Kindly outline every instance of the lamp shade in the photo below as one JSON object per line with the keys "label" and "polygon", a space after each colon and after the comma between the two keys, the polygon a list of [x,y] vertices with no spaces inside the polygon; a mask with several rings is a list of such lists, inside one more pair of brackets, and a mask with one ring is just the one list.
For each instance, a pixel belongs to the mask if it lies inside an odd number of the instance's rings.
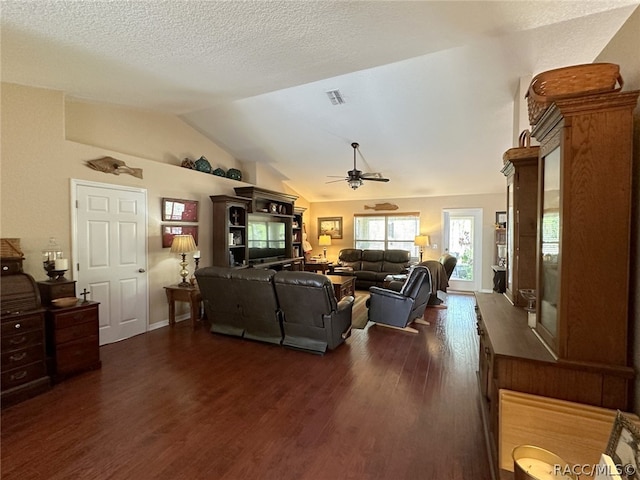
{"label": "lamp shade", "polygon": [[425,247],[430,245],[430,239],[428,235],[417,235],[419,236],[415,236],[414,243],[417,246],[421,247]]}
{"label": "lamp shade", "polygon": [[173,253],[177,253],[181,254],[184,253],[188,253],[196,251],[197,249],[193,236],[190,234],[185,235],[175,235],[172,242],[170,251]]}
{"label": "lamp shade", "polygon": [[326,234],[319,236],[319,246],[330,246],[331,244],[331,236]]}

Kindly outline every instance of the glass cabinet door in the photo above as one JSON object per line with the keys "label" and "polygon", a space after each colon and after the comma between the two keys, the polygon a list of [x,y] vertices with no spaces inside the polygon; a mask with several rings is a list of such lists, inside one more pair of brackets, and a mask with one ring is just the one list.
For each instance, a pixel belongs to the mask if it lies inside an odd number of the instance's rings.
{"label": "glass cabinet door", "polygon": [[507,245],[506,279],[506,287],[508,291],[512,293],[513,296],[517,295],[517,292],[513,292],[513,276],[515,256],[514,253],[514,209],[513,204],[514,200],[513,187],[513,183],[508,183],[507,188],[507,237],[506,241]]}
{"label": "glass cabinet door", "polygon": [[558,301],[560,281],[559,276],[560,246],[560,227],[561,223],[560,214],[560,150],[558,146],[542,159],[543,177],[541,205],[541,215],[540,254],[540,288],[538,294],[538,325],[542,327],[542,332],[548,334],[554,342],[557,335]]}

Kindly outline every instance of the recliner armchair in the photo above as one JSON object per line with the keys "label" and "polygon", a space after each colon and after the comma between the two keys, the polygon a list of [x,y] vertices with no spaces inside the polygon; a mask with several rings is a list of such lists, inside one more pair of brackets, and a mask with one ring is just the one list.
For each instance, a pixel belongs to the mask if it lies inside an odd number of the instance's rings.
{"label": "recliner armchair", "polygon": [[352,312],[354,297],[350,296],[345,297],[338,302],[331,281],[324,275],[310,272],[280,271],[274,275],[274,284],[277,297],[281,310],[284,335],[281,345],[323,354],[328,349],[334,349],[350,336]]}
{"label": "recliner armchair", "polygon": [[429,324],[422,319],[431,293],[431,276],[429,270],[423,266],[415,266],[399,292],[379,287],[369,287],[370,297],[367,303],[369,308],[368,320],[382,326],[387,326],[407,331],[418,334],[418,330],[409,326],[412,322]]}

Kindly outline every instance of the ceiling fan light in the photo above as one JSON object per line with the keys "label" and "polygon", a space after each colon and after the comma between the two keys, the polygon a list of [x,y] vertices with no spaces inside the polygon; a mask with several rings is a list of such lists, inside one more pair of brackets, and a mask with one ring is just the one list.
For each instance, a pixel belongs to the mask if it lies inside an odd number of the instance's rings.
{"label": "ceiling fan light", "polygon": [[349,182],[348,183],[351,188],[355,190],[356,189],[363,184],[363,181],[360,179],[351,179],[347,181]]}

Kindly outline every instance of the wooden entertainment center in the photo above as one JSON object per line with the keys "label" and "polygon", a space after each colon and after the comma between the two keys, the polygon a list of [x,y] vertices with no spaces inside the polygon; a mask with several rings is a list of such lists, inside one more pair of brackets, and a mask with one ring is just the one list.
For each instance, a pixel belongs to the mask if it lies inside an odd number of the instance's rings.
{"label": "wooden entertainment center", "polygon": [[[234,189],[237,196],[220,195],[210,196],[213,206],[213,265],[220,266],[242,268],[254,267],[278,270],[303,270],[302,238],[303,208],[295,207],[296,196],[255,187],[238,187]],[[256,247],[257,241],[251,239],[252,230],[258,223],[266,229],[277,231],[277,238],[267,241],[267,245],[263,248]]]}
{"label": "wooden entertainment center", "polygon": [[[508,217],[508,235],[520,251],[509,251],[511,263],[524,255],[528,261],[511,264],[511,284],[506,295],[476,293],[477,324],[479,339],[479,379],[483,417],[494,474],[501,476],[499,457],[500,393],[502,389],[629,412],[634,378],[631,355],[632,336],[629,305],[630,259],[633,113],[640,91],[589,95],[555,100],[533,129],[532,136],[540,142],[538,158],[512,159],[513,164],[504,170],[510,186],[508,204],[514,211]],[[537,175],[532,171],[525,177],[536,182],[537,204],[535,247],[531,243],[530,213],[522,211],[530,202],[521,203],[512,187],[527,179],[514,177],[519,168],[532,168],[537,162]],[[517,299],[518,288],[534,288],[537,292],[535,316],[530,318]],[[532,184],[522,189],[531,197]],[[535,270],[535,283],[531,284],[532,266]]]}

